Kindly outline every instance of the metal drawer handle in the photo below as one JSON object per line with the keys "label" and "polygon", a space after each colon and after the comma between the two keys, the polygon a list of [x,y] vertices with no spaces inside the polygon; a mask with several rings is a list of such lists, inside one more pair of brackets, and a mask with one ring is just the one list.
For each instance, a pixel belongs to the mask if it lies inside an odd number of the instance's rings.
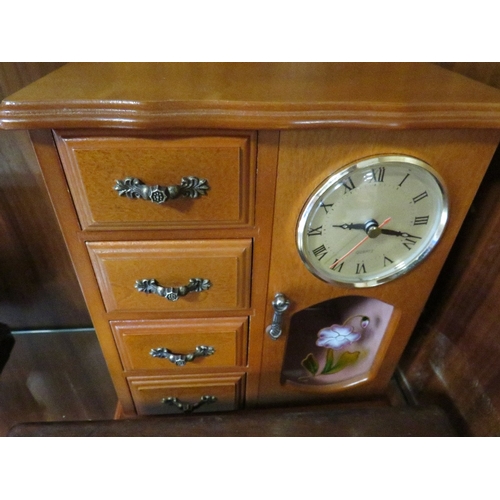
{"label": "metal drawer handle", "polygon": [[177,408],[185,413],[191,413],[202,405],[207,404],[215,403],[218,399],[214,396],[209,395],[205,395],[201,397],[199,402],[191,404],[192,403],[185,403],[181,402],[178,398],[174,397],[170,397],[162,399],[162,403],[172,405],[177,407]]}
{"label": "metal drawer handle", "polygon": [[273,340],[277,339],[281,336],[282,332],[282,318],[283,314],[288,308],[290,304],[289,299],[285,295],[281,293],[277,293],[272,303],[274,311],[273,319],[272,324],[267,327],[266,331]]}
{"label": "metal drawer handle", "polygon": [[191,292],[199,292],[208,290],[212,285],[209,280],[200,278],[191,278],[188,285],[177,287],[163,287],[154,279],[149,279],[137,280],[134,287],[140,292],[148,294],[155,294],[165,298],[170,301],[175,301]]}
{"label": "metal drawer handle", "polygon": [[168,359],[169,361],[178,366],[184,366],[188,362],[192,361],[197,357],[204,357],[209,356],[215,353],[214,347],[200,345],[202,346],[196,346],[194,353],[184,354],[176,354],[168,349],[163,347],[155,348],[150,351],[150,354],[152,357]]}
{"label": "metal drawer handle", "polygon": [[157,204],[161,204],[173,199],[181,197],[196,198],[205,195],[210,188],[207,180],[192,176],[182,177],[180,185],[162,186],[156,185],[152,186],[148,186],[139,179],[132,177],[128,177],[123,180],[116,180],[114,188],[120,196],[125,196],[131,199],[137,199],[141,198]]}

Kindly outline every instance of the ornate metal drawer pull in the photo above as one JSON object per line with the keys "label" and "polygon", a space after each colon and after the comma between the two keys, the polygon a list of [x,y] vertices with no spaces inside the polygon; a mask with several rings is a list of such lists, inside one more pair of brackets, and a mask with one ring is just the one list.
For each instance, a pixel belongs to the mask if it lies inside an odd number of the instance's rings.
{"label": "ornate metal drawer pull", "polygon": [[170,301],[175,301],[191,292],[199,292],[207,290],[212,286],[211,282],[209,280],[200,278],[191,278],[188,285],[177,287],[163,287],[154,279],[145,279],[136,281],[135,288],[140,292],[148,294],[155,294],[165,298]]}
{"label": "ornate metal drawer pull", "polygon": [[162,399],[162,403],[172,405],[177,407],[177,408],[185,413],[191,413],[202,405],[207,404],[215,403],[218,399],[214,396],[209,395],[205,395],[201,397],[199,402],[191,404],[192,403],[185,403],[181,402],[178,398],[174,397],[170,397]]}
{"label": "ornate metal drawer pull", "polygon": [[277,339],[281,336],[282,332],[282,325],[281,327],[283,313],[287,310],[290,304],[289,300],[285,295],[281,293],[277,293],[272,303],[275,312],[273,316],[272,324],[267,327],[266,331],[273,340]]}
{"label": "ornate metal drawer pull", "polygon": [[128,177],[123,180],[116,180],[114,188],[120,196],[125,196],[132,199],[136,199],[141,198],[159,204],[165,203],[169,200],[181,197],[197,198],[206,194],[210,188],[207,180],[192,176],[182,177],[180,185],[162,186],[157,185],[149,186],[143,183],[140,179],[132,177]]}
{"label": "ornate metal drawer pull", "polygon": [[169,361],[178,366],[184,366],[188,362],[192,361],[197,357],[204,357],[209,356],[215,353],[215,349],[210,346],[205,346],[201,345],[196,347],[194,352],[189,354],[176,354],[168,349],[163,347],[155,348],[150,351],[150,354],[152,357],[168,359]]}

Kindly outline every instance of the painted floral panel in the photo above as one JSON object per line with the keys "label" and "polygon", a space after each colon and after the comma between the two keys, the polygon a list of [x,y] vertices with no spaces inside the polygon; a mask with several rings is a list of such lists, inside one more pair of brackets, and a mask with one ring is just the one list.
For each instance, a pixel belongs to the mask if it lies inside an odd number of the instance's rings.
{"label": "painted floral panel", "polygon": [[353,296],[349,296],[330,300],[310,307],[296,313],[291,318],[290,329],[282,373],[282,382],[289,380],[297,383],[311,385],[326,385],[350,382],[358,382],[367,376],[373,364],[394,308],[390,305],[376,299]]}

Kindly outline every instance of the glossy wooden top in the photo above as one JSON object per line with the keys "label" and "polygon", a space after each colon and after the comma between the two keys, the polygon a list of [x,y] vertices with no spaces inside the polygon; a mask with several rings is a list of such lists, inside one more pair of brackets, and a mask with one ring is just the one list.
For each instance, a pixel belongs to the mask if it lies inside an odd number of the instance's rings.
{"label": "glossy wooden top", "polygon": [[442,127],[500,128],[500,91],[434,65],[425,63],[70,63],[3,100],[0,110],[0,126],[5,129],[20,128],[129,128],[133,129],[183,127],[262,129],[338,127],[431,128]]}

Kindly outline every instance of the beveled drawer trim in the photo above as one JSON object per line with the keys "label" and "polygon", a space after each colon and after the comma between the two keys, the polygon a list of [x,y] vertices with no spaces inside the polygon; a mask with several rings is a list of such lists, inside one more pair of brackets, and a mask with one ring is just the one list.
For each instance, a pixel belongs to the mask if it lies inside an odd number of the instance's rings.
{"label": "beveled drawer trim", "polygon": [[244,396],[244,389],[245,373],[229,373],[225,374],[158,377],[128,377],[128,382],[135,405],[137,413],[141,415],[168,414],[183,414],[175,405],[163,403],[166,398],[176,398],[185,403],[195,404],[204,396],[209,396],[217,398],[214,403],[204,405],[195,412],[205,412],[228,411],[237,409],[241,406]]}
{"label": "beveled drawer trim", "polygon": [[[170,137],[160,136],[101,136],[75,137],[65,130],[55,134],[57,146],[81,226],[83,230],[190,228],[198,226],[217,228],[222,227],[241,227],[253,224],[253,203],[255,187],[255,141],[254,134],[227,136],[211,135]],[[180,197],[165,204],[157,204],[118,195],[114,188],[117,181],[129,178],[136,178],[147,185],[153,186],[176,185],[183,177],[205,178],[211,188],[206,195],[200,198]]]}
{"label": "beveled drawer trim", "polygon": [[[180,312],[231,310],[248,308],[250,304],[251,262],[252,239],[238,239],[232,240],[120,241],[116,242],[88,242],[87,246],[104,302],[107,311]],[[141,293],[135,287],[136,281],[146,279],[155,279],[162,284],[172,286],[180,286],[199,276],[208,279],[212,283],[209,289],[200,293],[189,294],[176,301],[169,301],[158,295]]]}
{"label": "beveled drawer trim", "polygon": [[[159,370],[180,373],[185,369],[242,366],[246,365],[248,317],[228,318],[181,319],[122,321],[111,321],[110,324],[122,361],[125,370]],[[165,359],[150,356],[151,349],[165,347],[175,352],[187,353],[193,350],[197,345],[208,345],[215,349],[214,355],[196,358],[184,366],[178,366]]]}

